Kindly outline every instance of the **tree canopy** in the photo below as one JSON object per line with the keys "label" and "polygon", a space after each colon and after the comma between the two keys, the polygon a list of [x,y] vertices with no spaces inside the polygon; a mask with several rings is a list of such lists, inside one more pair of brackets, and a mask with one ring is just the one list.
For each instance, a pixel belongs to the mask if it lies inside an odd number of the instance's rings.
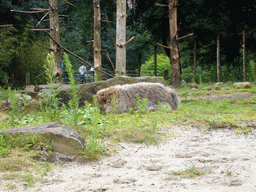
{"label": "tree canopy", "polygon": [[[187,68],[193,61],[193,52],[195,39],[197,44],[197,57],[198,65],[204,70],[211,70],[215,68],[216,62],[216,39],[218,34],[220,35],[221,57],[221,65],[227,70],[231,67],[238,70],[241,68],[241,51],[242,31],[246,30],[246,39],[247,57],[252,61],[255,57],[255,51],[256,23],[254,19],[256,15],[256,2],[252,0],[237,1],[225,0],[208,1],[204,0],[178,0],[178,38],[194,32],[193,36],[179,40],[180,46],[181,65],[182,69]],[[11,12],[10,9],[29,11],[33,8],[49,8],[48,0],[38,1],[27,0],[23,1],[13,0],[8,0],[4,1],[0,1],[0,25],[12,24],[12,27],[0,27],[1,48],[0,59],[0,82],[2,85],[6,83],[6,79],[17,86],[21,86],[25,84],[25,77],[27,72],[31,73],[31,80],[43,72],[42,65],[48,51],[49,41],[44,32],[40,31],[29,31],[30,27],[34,29],[44,14],[45,13],[28,14],[17,12]],[[151,0],[143,1],[139,0],[131,9],[127,9],[127,39],[134,38],[127,46],[127,70],[138,70],[138,57],[142,54],[142,63],[144,63],[152,57],[153,53],[153,46],[158,43],[168,47],[170,41],[169,28],[168,7],[164,6],[157,6],[157,4],[167,5],[169,0]],[[93,20],[93,1],[88,1],[69,0],[75,7],[68,4],[63,1],[59,1],[60,14],[69,16],[60,20],[60,26],[61,44],[71,51],[93,64],[93,38],[92,34]],[[102,62],[103,68],[113,72],[113,64],[115,67],[116,6],[115,1],[101,1],[102,25],[101,23],[102,47]],[[80,63],[76,57],[70,57],[70,61],[75,69],[79,67]],[[170,56],[170,50],[162,47],[158,49],[158,54],[163,54]],[[49,28],[49,23],[43,20],[37,28]],[[37,81],[45,81],[42,77]],[[14,83],[12,80],[13,76],[15,79]],[[239,79],[242,74],[237,76]]]}

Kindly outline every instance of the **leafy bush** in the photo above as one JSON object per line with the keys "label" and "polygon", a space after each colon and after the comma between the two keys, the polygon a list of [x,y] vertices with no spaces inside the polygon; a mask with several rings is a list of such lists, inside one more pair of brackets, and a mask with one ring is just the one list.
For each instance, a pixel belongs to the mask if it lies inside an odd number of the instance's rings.
{"label": "leafy bush", "polygon": [[[171,68],[170,59],[165,55],[161,54],[157,54],[157,75],[160,76],[164,76],[164,71],[167,70],[169,71],[168,78],[168,80],[171,76],[171,72],[170,74]],[[151,56],[150,59],[143,64],[142,63],[141,70],[141,75],[144,76],[152,76],[154,75],[154,71],[155,65],[154,56]]]}

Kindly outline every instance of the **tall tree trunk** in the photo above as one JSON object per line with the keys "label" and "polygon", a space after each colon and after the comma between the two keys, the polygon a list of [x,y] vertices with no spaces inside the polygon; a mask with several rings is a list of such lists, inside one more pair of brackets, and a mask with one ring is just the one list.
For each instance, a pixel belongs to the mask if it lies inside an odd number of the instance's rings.
{"label": "tall tree trunk", "polygon": [[194,65],[193,78],[193,82],[195,82],[196,70],[197,55],[197,51],[196,42],[196,38],[194,41]]}
{"label": "tall tree trunk", "polygon": [[217,82],[220,82],[220,36],[218,33],[217,38]]}
{"label": "tall tree trunk", "polygon": [[116,21],[117,19],[116,28],[116,76],[126,75],[126,0],[117,0],[117,16]]}
{"label": "tall tree trunk", "polygon": [[[94,79],[96,82],[102,80],[102,68],[101,53],[101,21],[100,4],[100,0],[93,0],[94,6],[94,64],[95,74]],[[96,69],[100,69],[101,71],[100,71]]]}
{"label": "tall tree trunk", "polygon": [[154,61],[155,59],[154,64],[155,64],[154,67],[154,75],[157,76],[157,46],[155,43],[154,48]]}
{"label": "tall tree trunk", "polygon": [[[50,27],[50,35],[60,44],[59,26],[58,13],[58,0],[49,0],[49,9]],[[62,65],[61,56],[61,50],[55,42],[51,39],[50,40],[50,48],[54,53],[55,64],[56,66],[54,71],[53,72],[54,74],[59,75],[60,79],[61,78],[63,73],[62,70],[61,63]]]}
{"label": "tall tree trunk", "polygon": [[169,0],[169,14],[170,32],[170,48],[171,46],[170,53],[170,59],[172,67],[171,77],[172,79],[172,84],[174,88],[178,88],[180,87],[181,77],[180,63],[179,54],[179,45],[177,40],[178,36],[177,29],[177,9],[176,4],[177,6],[177,0]]}
{"label": "tall tree trunk", "polygon": [[243,41],[242,45],[243,53],[243,81],[247,80],[246,79],[246,54],[245,39],[245,29],[243,29]]}

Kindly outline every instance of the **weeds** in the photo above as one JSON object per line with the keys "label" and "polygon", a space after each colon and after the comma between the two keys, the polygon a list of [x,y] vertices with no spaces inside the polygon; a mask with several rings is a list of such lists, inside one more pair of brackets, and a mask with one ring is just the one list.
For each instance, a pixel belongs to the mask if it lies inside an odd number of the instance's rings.
{"label": "weeds", "polygon": [[18,101],[19,97],[19,96],[16,91],[15,89],[13,92],[9,86],[8,91],[8,95],[10,102],[10,119],[9,121],[12,126],[15,124],[15,120],[19,117],[20,109],[21,107]]}
{"label": "weeds", "polygon": [[58,93],[55,87],[55,84],[57,80],[54,74],[53,75],[53,71],[55,71],[54,57],[54,53],[52,51],[51,54],[48,54],[46,60],[44,68],[45,68],[46,76],[49,86],[50,84],[50,89],[46,91],[46,90],[43,92],[44,96],[44,98],[48,98],[44,100],[43,101],[40,97],[39,103],[40,101],[40,107],[42,114],[43,120],[45,123],[48,119],[51,121],[55,121],[59,122],[60,118],[59,105],[60,103],[56,97],[56,96]]}
{"label": "weeds", "polygon": [[136,101],[138,108],[139,116],[141,116],[143,114],[147,113],[149,108],[148,104],[148,100],[149,99],[145,98],[142,100],[140,99],[138,94],[136,94]]}
{"label": "weeds", "polygon": [[166,180],[179,180],[185,178],[191,179],[192,178],[207,175],[205,174],[211,173],[211,171],[209,167],[199,168],[194,165],[191,165],[190,167],[184,170],[180,171],[172,171],[171,173],[167,173],[168,177],[167,176]]}

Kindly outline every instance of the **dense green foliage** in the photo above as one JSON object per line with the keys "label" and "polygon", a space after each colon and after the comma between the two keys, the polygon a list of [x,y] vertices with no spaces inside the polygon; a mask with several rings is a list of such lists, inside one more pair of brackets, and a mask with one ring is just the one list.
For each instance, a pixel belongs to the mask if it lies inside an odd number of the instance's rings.
{"label": "dense green foliage", "polygon": [[[170,73],[171,69],[170,60],[166,55],[161,54],[157,54],[157,75],[160,76],[164,76],[164,71],[167,70],[169,75],[172,73]],[[154,74],[155,64],[155,60],[154,56],[151,56],[151,58],[143,64],[142,64],[141,68],[141,72],[142,76],[153,76]]]}
{"label": "dense green foliage", "polygon": [[[209,2],[204,0],[194,0],[186,1],[182,0],[178,2],[178,36],[181,37],[190,33],[194,33],[194,35],[180,40],[181,69],[185,74],[190,70],[186,67],[193,66],[194,58],[194,44],[196,41],[197,49],[197,64],[202,70],[211,73],[210,81],[216,81],[216,38],[219,33],[220,37],[221,53],[221,80],[241,81],[243,79],[241,43],[242,41],[242,31],[246,29],[247,67],[247,80],[253,79],[249,62],[255,60],[255,46],[256,42],[255,35],[256,24],[253,19],[256,15],[256,5],[254,0],[239,1],[235,2],[230,0]],[[49,47],[49,41],[44,32],[33,32],[28,29],[34,28],[45,13],[31,14],[9,12],[12,9],[29,11],[32,7],[48,8],[48,0],[40,1],[31,1],[33,0],[21,1],[7,0],[0,2],[1,18],[0,24],[14,24],[13,27],[8,27],[0,28],[1,49],[0,56],[0,83],[3,85],[8,82],[15,86],[20,86],[25,84],[25,76],[28,71],[32,79],[43,72],[42,63],[45,57]],[[145,63],[153,54],[153,47],[157,42],[169,47],[169,32],[168,7],[156,6],[156,3],[167,4],[168,0],[149,0],[147,1],[136,1],[136,5],[129,9],[127,7],[127,40],[134,36],[134,38],[127,46],[127,70],[137,70],[138,66],[139,58],[141,58],[141,63]],[[93,37],[93,1],[88,0],[84,1],[73,0],[72,2],[76,7],[71,6],[63,1],[59,1],[60,14],[70,15],[60,20],[60,26],[61,44],[71,51],[83,58],[93,65],[93,44],[91,41]],[[103,68],[108,70],[109,72],[114,73],[115,62],[116,6],[114,1],[101,1],[102,25],[101,33],[102,45],[102,60]],[[70,61],[76,73],[79,67],[80,61],[76,58],[70,55]],[[158,47],[158,54],[165,54],[169,56],[169,48]],[[49,22],[41,22],[38,28],[49,28]],[[37,79],[37,84],[45,82],[44,76]],[[91,66],[87,66],[88,71]],[[107,18],[110,22],[106,22]],[[189,75],[185,75],[187,79]]]}

